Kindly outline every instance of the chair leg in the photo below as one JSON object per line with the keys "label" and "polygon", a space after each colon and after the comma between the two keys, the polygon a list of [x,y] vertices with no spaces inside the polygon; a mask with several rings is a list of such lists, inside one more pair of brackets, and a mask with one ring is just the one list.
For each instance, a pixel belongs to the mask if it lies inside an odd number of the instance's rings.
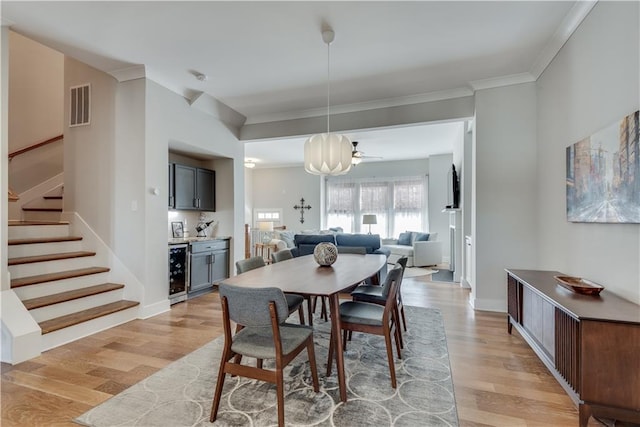
{"label": "chair leg", "polygon": [[396,325],[395,329],[397,337],[399,341],[401,349],[402,348],[404,348],[402,334],[402,332],[400,328],[400,314],[397,305],[394,308],[394,318],[395,316],[394,324]]}
{"label": "chair leg", "polygon": [[314,347],[313,338],[310,338],[307,345],[307,349],[310,366],[311,374],[315,392],[319,392],[319,384],[317,372],[317,368]]}
{"label": "chair leg", "polygon": [[315,312],[315,308],[313,307],[312,306],[312,297],[307,296],[306,299],[307,303],[307,307],[308,317],[309,326],[313,326],[313,313]]}
{"label": "chair leg", "polygon": [[278,368],[276,373],[277,401],[278,425],[280,427],[284,427],[284,390],[283,373],[281,368]]}
{"label": "chair leg", "polygon": [[334,346],[334,344],[333,327],[330,334],[330,336],[328,354],[327,369],[326,376],[328,377],[331,375],[333,358]]}
{"label": "chair leg", "polygon": [[384,334],[386,345],[387,354],[390,372],[391,378],[392,388],[396,389],[396,381],[395,368],[393,356],[392,351],[392,345],[391,340],[390,331],[389,327],[385,326],[384,329]]}
{"label": "chair leg", "polygon": [[302,303],[298,308],[299,318],[300,320],[300,324],[302,325],[306,324],[304,322],[304,311],[302,305]]}
{"label": "chair leg", "polygon": [[323,317],[325,321],[328,321],[327,306],[325,301],[325,297],[320,297],[321,299],[321,320]]}
{"label": "chair leg", "polygon": [[263,365],[263,359],[256,359],[256,367],[260,369],[262,369]]}
{"label": "chair leg", "polygon": [[224,370],[225,365],[232,356],[226,352],[228,350],[224,349],[220,364],[219,370],[212,406],[210,417],[210,422],[214,422],[216,420],[223,387],[226,374],[225,369]]}
{"label": "chair leg", "polygon": [[343,331],[343,338],[342,336],[343,342],[343,351],[346,351],[347,347],[347,340],[348,332],[352,332],[351,331],[347,331],[346,329],[344,330]]}
{"label": "chair leg", "polygon": [[403,327],[405,332],[407,331],[407,326],[404,308],[401,296],[398,293],[398,305],[400,309],[400,313],[402,318]]}
{"label": "chair leg", "polygon": [[400,325],[396,323],[395,322],[393,326],[394,328],[394,335],[396,347],[397,354],[399,359],[402,359],[402,356],[401,351],[403,347],[402,346],[402,342],[401,333],[399,329]]}

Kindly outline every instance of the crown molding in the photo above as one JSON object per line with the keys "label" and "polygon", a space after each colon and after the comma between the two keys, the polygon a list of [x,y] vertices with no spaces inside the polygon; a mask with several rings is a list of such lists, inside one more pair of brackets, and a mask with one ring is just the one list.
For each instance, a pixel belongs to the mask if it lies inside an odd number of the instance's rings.
{"label": "crown molding", "polygon": [[121,82],[144,78],[146,77],[146,70],[144,65],[135,65],[133,66],[124,68],[110,71],[108,73],[118,80],[118,82]]}
{"label": "crown molding", "polygon": [[596,4],[598,0],[581,0],[576,2],[564,19],[552,37],[550,41],[545,47],[534,63],[530,72],[534,77],[537,80],[578,27]]}
{"label": "crown molding", "polygon": [[529,72],[524,73],[521,73],[484,79],[480,80],[470,81],[469,84],[474,91],[499,87],[512,85],[533,82],[537,79]]}
{"label": "crown molding", "polygon": [[[473,91],[466,87],[458,88],[400,97],[350,104],[331,106],[331,115],[373,110],[384,108],[416,104],[441,100],[459,98],[473,95]],[[290,112],[257,115],[248,117],[245,124],[257,124],[326,116],[327,112],[326,107]]]}

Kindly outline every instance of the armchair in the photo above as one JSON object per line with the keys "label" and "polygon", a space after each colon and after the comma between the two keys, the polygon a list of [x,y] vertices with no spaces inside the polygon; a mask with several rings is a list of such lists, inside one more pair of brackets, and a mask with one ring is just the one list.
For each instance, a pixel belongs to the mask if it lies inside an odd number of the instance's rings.
{"label": "armchair", "polygon": [[407,267],[419,266],[428,266],[440,264],[442,261],[442,242],[437,241],[438,233],[429,233],[408,232],[400,234],[399,239],[383,239],[383,247],[391,252],[387,262],[392,263],[396,263],[400,257],[407,256]]}

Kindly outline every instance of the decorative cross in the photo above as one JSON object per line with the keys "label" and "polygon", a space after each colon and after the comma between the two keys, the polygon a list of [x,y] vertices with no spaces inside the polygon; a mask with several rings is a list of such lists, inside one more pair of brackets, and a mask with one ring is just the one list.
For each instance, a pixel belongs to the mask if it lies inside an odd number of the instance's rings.
{"label": "decorative cross", "polygon": [[304,198],[301,198],[300,201],[300,205],[294,205],[293,208],[297,210],[300,209],[300,215],[301,215],[300,219],[300,223],[304,223],[304,210],[307,209],[311,209],[311,206],[309,205],[304,206],[305,201]]}

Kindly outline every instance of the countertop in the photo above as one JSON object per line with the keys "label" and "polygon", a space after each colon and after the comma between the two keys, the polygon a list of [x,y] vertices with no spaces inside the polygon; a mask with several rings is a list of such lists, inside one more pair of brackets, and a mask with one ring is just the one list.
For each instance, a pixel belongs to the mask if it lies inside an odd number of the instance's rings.
{"label": "countertop", "polygon": [[175,238],[169,239],[168,244],[170,245],[187,244],[193,242],[207,241],[224,240],[228,240],[232,237],[228,236],[214,236],[210,237],[197,237],[179,238]]}

